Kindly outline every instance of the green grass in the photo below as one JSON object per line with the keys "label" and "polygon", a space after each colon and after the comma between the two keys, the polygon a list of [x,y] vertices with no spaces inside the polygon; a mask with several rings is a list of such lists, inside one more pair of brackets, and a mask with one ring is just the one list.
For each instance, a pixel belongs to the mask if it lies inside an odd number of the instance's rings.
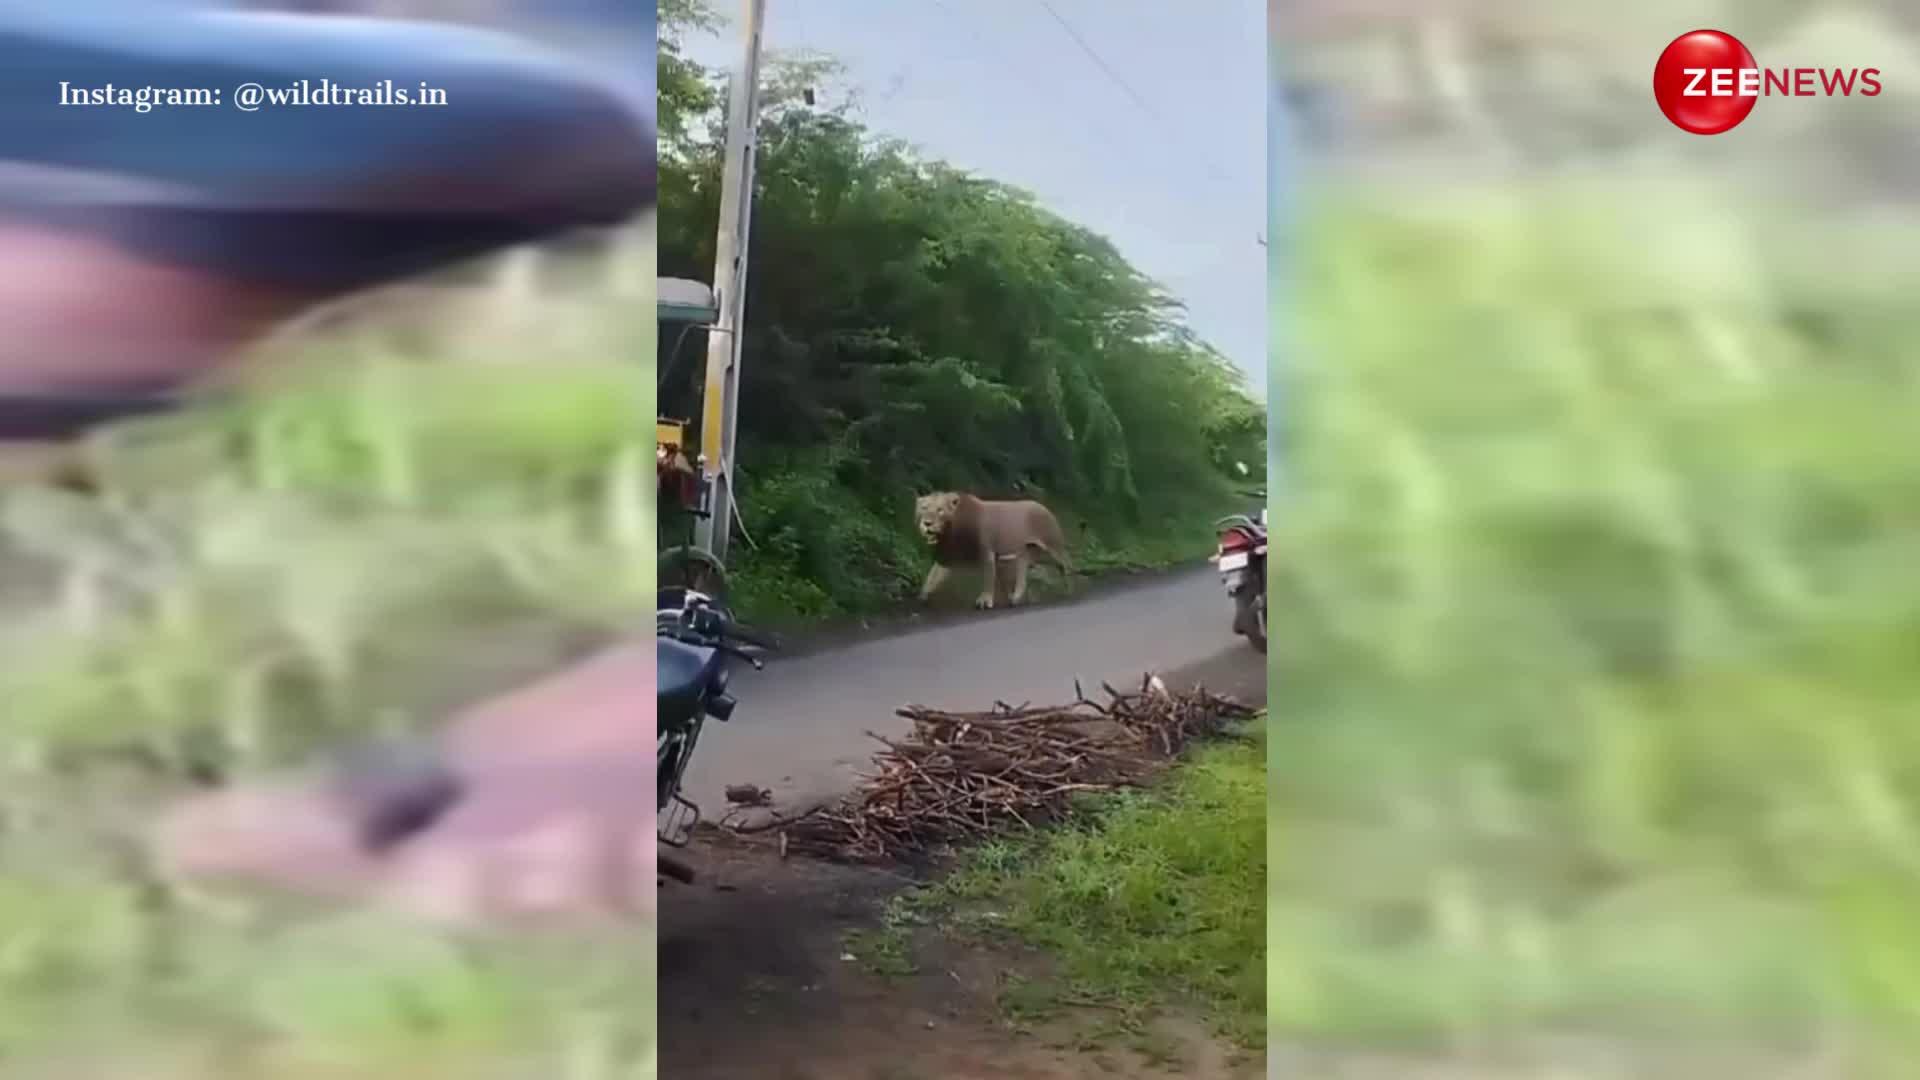
{"label": "green grass", "polygon": [[653,929],[637,926],[626,941],[512,941],[442,935],[360,914],[234,902],[206,903],[153,885],[137,851],[142,823],[204,768],[241,776],[304,761],[347,736],[429,727],[458,705],[551,670],[583,643],[616,633],[646,614],[653,589],[653,486],[647,470],[651,300],[609,296],[567,309],[565,335],[536,324],[491,342],[490,354],[400,352],[375,337],[318,343],[285,356],[281,373],[225,402],[113,432],[101,447],[106,492],[96,500],[40,489],[3,492],[0,554],[52,586],[44,603],[23,591],[1,615],[0,709],[0,1074],[60,1076],[90,1066],[106,1077],[649,1077],[653,1075]]}
{"label": "green grass", "polygon": [[963,855],[960,864],[937,884],[895,899],[878,929],[865,935],[854,953],[898,971],[913,927],[935,924],[966,937],[1010,942],[1040,951],[1050,970],[1011,980],[1002,988],[1001,1007],[1015,1021],[1047,1015],[1065,1003],[1098,1002],[1138,1039],[1143,1019],[1159,1008],[1191,1009],[1226,1037],[1251,1048],[1264,1044],[1263,919],[1257,905],[1248,903],[1265,882],[1265,718],[1254,724],[1249,738],[1199,748],[1151,789],[1101,799],[1060,828],[994,841]]}
{"label": "green grass", "polygon": [[1271,745],[1269,1008],[1277,1038],[1481,1040],[1571,1028],[1639,1039],[1670,1035],[1789,1047],[1827,1042],[1906,1063],[1920,1018],[1920,701],[1920,589],[1910,567],[1920,539],[1914,416],[1920,415],[1920,321],[1884,254],[1897,244],[1780,207],[1736,206],[1685,190],[1616,196],[1545,187],[1388,205],[1357,194],[1320,204],[1310,219],[1299,298],[1305,367],[1295,389],[1273,608],[1289,614],[1273,666],[1281,720]]}

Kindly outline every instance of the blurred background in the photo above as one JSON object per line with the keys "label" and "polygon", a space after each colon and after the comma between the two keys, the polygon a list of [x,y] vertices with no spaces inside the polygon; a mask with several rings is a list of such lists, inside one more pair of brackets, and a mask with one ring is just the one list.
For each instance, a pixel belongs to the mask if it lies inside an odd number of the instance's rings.
{"label": "blurred background", "polygon": [[[494,321],[535,304],[553,328],[569,324],[552,308],[605,287],[631,294],[651,288],[654,224],[650,218],[614,228],[583,228],[486,258],[462,263],[374,294],[358,295],[302,322],[302,326],[370,322],[389,328],[427,321],[446,334],[459,324],[477,339],[492,331]],[[656,19],[653,5],[607,0],[400,0],[234,0],[224,3],[181,6],[221,6],[236,10],[436,22],[503,33],[570,53],[629,78],[636,97],[651,101],[657,79],[655,52]]]}
{"label": "blurred background", "polygon": [[[1275,156],[1286,168],[1292,241],[1274,253],[1274,379],[1287,381],[1274,515],[1286,537],[1272,605],[1288,626],[1274,652],[1269,986],[1275,1075],[1394,1077],[1912,1076],[1920,1004],[1920,746],[1911,721],[1920,599],[1905,568],[1920,524],[1913,291],[1920,185],[1913,139],[1918,8],[1896,3],[1523,3],[1297,2],[1272,4]],[[1877,98],[1767,98],[1731,133],[1698,138],[1673,127],[1654,105],[1650,71],[1669,40],[1703,26],[1735,34],[1764,66],[1880,67],[1887,91]]]}
{"label": "blurred background", "polygon": [[[451,711],[546,673],[620,635],[652,597],[653,484],[643,481],[655,346],[652,214],[616,226],[579,229],[338,299],[292,320],[249,350],[251,375],[188,409],[99,428],[83,440],[88,491],[48,481],[0,485],[0,1075],[23,1078],[382,1077],[605,1077],[653,1075],[652,928],[587,944],[548,936],[511,942],[399,924],[377,911],[202,890],[167,877],[146,850],[147,826],[184,795],[320,763],[347,741],[430,732]],[[650,105],[654,78],[652,4],[475,2],[248,4],[234,7],[467,25],[517,37],[624,80]],[[156,26],[195,5],[98,9],[98,14]]]}

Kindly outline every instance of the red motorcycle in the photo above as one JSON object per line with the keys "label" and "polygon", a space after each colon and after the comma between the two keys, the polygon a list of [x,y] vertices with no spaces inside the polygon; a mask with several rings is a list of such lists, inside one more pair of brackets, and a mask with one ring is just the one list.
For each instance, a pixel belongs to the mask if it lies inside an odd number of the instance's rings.
{"label": "red motorcycle", "polygon": [[1214,559],[1230,598],[1234,604],[1234,632],[1247,638],[1251,644],[1263,654],[1267,651],[1267,595],[1265,568],[1268,540],[1266,512],[1263,508],[1256,519],[1245,515],[1232,515],[1215,523],[1220,530],[1219,545]]}

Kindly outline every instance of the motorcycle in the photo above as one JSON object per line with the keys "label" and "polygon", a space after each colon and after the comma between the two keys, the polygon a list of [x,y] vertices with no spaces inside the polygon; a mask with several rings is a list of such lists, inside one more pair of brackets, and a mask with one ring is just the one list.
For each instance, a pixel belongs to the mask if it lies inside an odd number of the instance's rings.
{"label": "motorcycle", "polygon": [[1267,512],[1263,507],[1256,519],[1245,515],[1232,515],[1216,522],[1215,527],[1220,530],[1218,547],[1214,559],[1226,590],[1234,605],[1233,629],[1235,633],[1246,637],[1253,646],[1263,654],[1267,651],[1267,586],[1265,568],[1268,541]]}
{"label": "motorcycle", "polygon": [[[738,705],[730,691],[731,661],[744,660],[757,670],[765,667],[758,654],[776,647],[772,640],[735,622],[723,604],[713,596],[680,584],[659,589],[656,602],[658,833],[659,841],[673,847],[685,847],[701,817],[699,806],[681,795],[680,786],[707,718],[728,721]],[[662,875],[689,884],[693,881],[692,869],[664,854],[659,861]]]}

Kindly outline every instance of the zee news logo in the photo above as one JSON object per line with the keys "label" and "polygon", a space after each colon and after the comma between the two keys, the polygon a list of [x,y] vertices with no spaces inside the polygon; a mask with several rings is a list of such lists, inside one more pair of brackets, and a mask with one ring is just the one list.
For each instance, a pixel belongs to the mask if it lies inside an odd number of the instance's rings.
{"label": "zee news logo", "polygon": [[1653,81],[1656,100],[1664,115],[1678,127],[1693,134],[1710,135],[1726,132],[1744,121],[1761,96],[1812,97],[1854,96],[1875,97],[1882,93],[1879,68],[1762,68],[1741,41],[1724,32],[1702,29],[1683,34],[1668,45],[1656,62]]}

